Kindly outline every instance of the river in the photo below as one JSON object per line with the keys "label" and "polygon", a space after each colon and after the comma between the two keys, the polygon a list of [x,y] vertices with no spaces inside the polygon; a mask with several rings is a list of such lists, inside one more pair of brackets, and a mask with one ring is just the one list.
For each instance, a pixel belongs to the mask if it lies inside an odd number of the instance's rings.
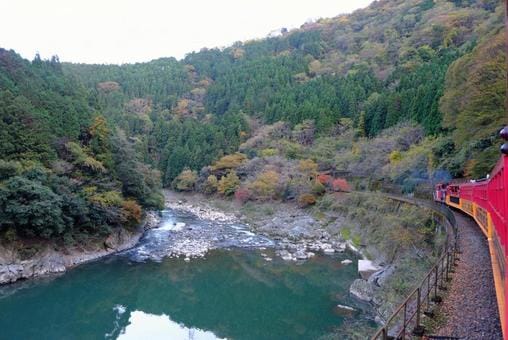
{"label": "river", "polygon": [[[368,308],[359,304],[350,297],[348,291],[350,285],[357,276],[354,254],[319,255],[303,262],[285,261],[274,255],[274,240],[252,234],[245,225],[200,220],[189,214],[169,210],[164,212],[160,227],[147,232],[140,242],[134,249],[94,262],[82,265],[61,276],[53,276],[0,287],[0,339],[243,339],[315,339],[333,332],[337,332],[348,323],[368,319]],[[183,226],[194,231],[209,228],[221,228],[221,234],[211,240],[213,247],[203,258],[193,258],[189,261],[171,256],[171,246],[180,239],[174,237]],[[353,259],[353,264],[345,266],[339,261],[346,258]],[[355,311],[337,308],[338,304],[355,307]]]}

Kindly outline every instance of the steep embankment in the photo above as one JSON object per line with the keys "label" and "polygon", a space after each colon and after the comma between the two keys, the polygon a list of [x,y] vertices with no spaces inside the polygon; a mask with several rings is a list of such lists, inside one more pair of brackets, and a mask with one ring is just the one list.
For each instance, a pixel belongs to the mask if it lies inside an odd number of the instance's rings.
{"label": "steep embankment", "polygon": [[120,229],[110,235],[102,241],[98,241],[87,245],[77,246],[65,246],[51,242],[34,241],[31,245],[11,243],[0,245],[0,284],[12,283],[19,280],[36,278],[44,275],[51,274],[62,273],[71,268],[83,263],[97,259],[133,247],[139,240],[145,230],[155,227],[159,221],[158,213],[148,212],[143,223],[139,227],[134,230]]}

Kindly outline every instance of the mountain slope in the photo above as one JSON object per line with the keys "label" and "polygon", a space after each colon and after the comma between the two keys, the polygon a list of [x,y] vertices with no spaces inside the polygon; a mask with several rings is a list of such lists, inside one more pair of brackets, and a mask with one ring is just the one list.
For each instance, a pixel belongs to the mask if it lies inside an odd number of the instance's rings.
{"label": "mountain slope", "polygon": [[[481,134],[461,134],[460,119],[455,119],[459,105],[445,103],[453,91],[467,93],[473,90],[472,77],[461,77],[452,82],[453,69],[462,70],[461,64],[472,66],[492,62],[494,82],[500,85],[506,78],[506,68],[502,51],[503,42],[498,38],[503,26],[503,7],[501,1],[448,1],[412,0],[408,1],[375,1],[371,6],[353,13],[311,23],[273,38],[237,43],[225,49],[208,49],[188,54],[184,60],[162,59],[142,64],[114,66],[64,64],[65,73],[76,75],[93,90],[100,81],[112,80],[121,84],[123,100],[116,99],[116,112],[121,118],[128,109],[126,102],[138,98],[149,99],[152,104],[150,116],[155,130],[169,120],[180,121],[191,119],[215,126],[218,117],[233,115],[235,121],[241,121],[244,113],[265,123],[287,121],[293,126],[307,119],[314,120],[318,133],[325,135],[335,128],[342,118],[350,118],[361,133],[372,137],[389,127],[408,121],[420,124],[428,135],[454,136],[449,144],[452,149],[440,164],[455,175],[482,176],[495,161],[492,157],[495,132],[504,123],[498,119],[487,122],[482,117],[495,116],[499,118],[500,106],[493,104],[476,113],[479,117],[477,127]],[[153,162],[166,174],[166,185],[186,166],[198,170],[203,164],[192,160],[179,162],[178,166],[164,163],[167,158],[159,158],[165,143],[164,137],[146,148],[151,150]],[[242,134],[248,133],[244,122],[239,124],[228,138],[227,147],[212,151],[214,159],[237,148]],[[488,96],[505,97],[503,89],[498,86],[493,89],[476,89],[482,96],[487,91],[495,91]],[[487,54],[477,52],[497,39],[498,48]],[[199,153],[195,146],[189,145],[190,154]],[[489,70],[480,67],[477,72],[479,77]],[[466,109],[459,116],[470,117]],[[219,125],[219,130],[230,131],[229,126],[224,129]]]}

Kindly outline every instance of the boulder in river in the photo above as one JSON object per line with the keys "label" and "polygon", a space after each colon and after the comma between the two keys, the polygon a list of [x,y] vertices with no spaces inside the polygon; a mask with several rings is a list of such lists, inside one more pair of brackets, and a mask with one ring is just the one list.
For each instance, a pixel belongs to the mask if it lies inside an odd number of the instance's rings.
{"label": "boulder in river", "polygon": [[335,250],[332,248],[327,248],[323,249],[324,254],[329,255],[331,255],[335,253]]}
{"label": "boulder in river", "polygon": [[372,261],[368,260],[359,260],[358,263],[358,272],[363,280],[368,280],[371,275],[378,271],[382,268],[374,264]]}
{"label": "boulder in river", "polygon": [[283,250],[279,252],[279,254],[283,260],[288,261],[294,260],[293,259],[293,257],[289,251],[285,250]]}
{"label": "boulder in river", "polygon": [[354,308],[346,305],[338,304],[337,304],[334,309],[335,313],[342,316],[345,316],[349,317],[353,315],[353,314],[358,311]]}
{"label": "boulder in river", "polygon": [[307,254],[303,251],[298,251],[295,253],[295,257],[299,260],[303,260],[307,259]]}

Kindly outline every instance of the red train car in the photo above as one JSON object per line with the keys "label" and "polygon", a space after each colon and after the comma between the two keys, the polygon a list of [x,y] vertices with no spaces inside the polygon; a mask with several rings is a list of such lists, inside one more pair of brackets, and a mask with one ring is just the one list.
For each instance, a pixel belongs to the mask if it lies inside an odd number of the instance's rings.
{"label": "red train car", "polygon": [[[508,339],[507,318],[508,301],[505,294],[508,290],[508,282],[506,274],[508,230],[507,222],[508,214],[508,142],[501,148],[504,154],[500,159],[491,173],[487,178],[463,183],[437,184],[434,191],[434,200],[444,203],[460,210],[474,218],[476,222],[488,240],[500,318],[502,326],[504,339]],[[508,134],[508,127],[504,129]]]}
{"label": "red train car", "polygon": [[445,202],[446,196],[446,189],[448,184],[444,183],[440,183],[436,185],[435,188],[433,196],[434,200],[440,202]]}

